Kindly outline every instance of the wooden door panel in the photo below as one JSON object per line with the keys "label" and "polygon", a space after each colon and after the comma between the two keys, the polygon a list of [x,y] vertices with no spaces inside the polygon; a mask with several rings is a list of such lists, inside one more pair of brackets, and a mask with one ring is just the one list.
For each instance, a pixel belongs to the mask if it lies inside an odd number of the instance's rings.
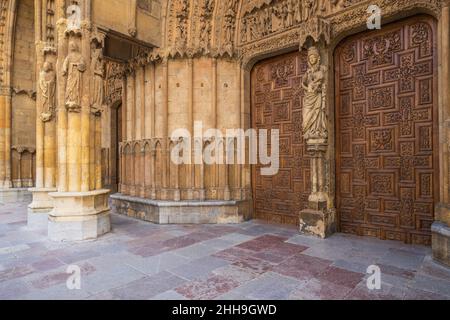
{"label": "wooden door panel", "polygon": [[299,225],[299,212],[307,207],[310,192],[309,173],[310,164],[307,156],[302,134],[302,105],[303,93],[301,89],[302,76],[306,71],[307,67],[305,53],[295,52],[264,61],[256,65],[252,72],[252,126],[256,129],[278,129],[280,133],[280,169],[278,174],[274,176],[261,176],[261,166],[255,165],[252,170],[253,178],[253,189],[255,218],[278,224]]}
{"label": "wooden door panel", "polygon": [[434,219],[434,205],[438,197],[437,152],[437,132],[436,33],[436,23],[431,17],[420,16],[387,26],[378,31],[372,31],[351,37],[339,45],[335,52],[336,90],[336,160],[336,186],[339,227],[342,232],[371,236],[383,239],[398,240],[410,243],[431,245],[431,224]]}

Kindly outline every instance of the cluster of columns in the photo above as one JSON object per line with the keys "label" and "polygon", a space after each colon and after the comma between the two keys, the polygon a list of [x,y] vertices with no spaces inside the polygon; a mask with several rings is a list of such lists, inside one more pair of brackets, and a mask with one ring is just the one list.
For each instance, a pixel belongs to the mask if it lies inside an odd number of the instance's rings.
{"label": "cluster of columns", "polygon": [[15,21],[12,12],[14,11],[15,1],[3,2],[2,5],[7,7],[1,8],[3,21],[0,27],[3,37],[1,62],[2,64],[2,73],[0,76],[1,81],[0,86],[0,188],[1,192],[0,197],[4,198],[3,191],[6,191],[12,187],[11,166],[11,116],[12,100],[11,77],[12,53],[12,40],[13,34],[12,32]]}
{"label": "cluster of columns", "polygon": [[[162,200],[178,201],[183,200],[243,200],[246,196],[245,192],[244,173],[240,165],[205,164],[195,160],[195,154],[202,154],[206,147],[212,145],[222,145],[224,151],[229,143],[225,138],[195,137],[195,132],[203,132],[210,128],[241,128],[243,113],[241,102],[241,94],[243,90],[243,73],[238,63],[229,63],[227,72],[232,74],[228,80],[222,80],[220,73],[225,64],[217,58],[200,59],[189,57],[185,59],[165,59],[149,62],[146,58],[132,66],[127,75],[124,85],[125,90],[123,99],[122,118],[122,130],[124,138],[120,148],[121,176],[120,192],[124,195]],[[170,156],[177,141],[171,141],[171,133],[180,126],[191,134],[189,143],[191,150],[191,164],[175,165]],[[225,113],[221,107],[220,91],[222,85],[235,95],[229,98],[237,103],[230,105],[236,108],[227,115],[233,120],[233,125],[224,121]],[[235,81],[235,88],[232,92],[227,83]],[[204,128],[196,128],[196,120],[200,120]],[[210,83],[204,84],[205,80],[198,79],[203,76]],[[183,104],[182,112],[179,112],[179,103]],[[204,86],[210,88],[210,92],[205,92]]]}
{"label": "cluster of columns", "polygon": [[55,42],[49,41],[46,16],[48,1],[36,0],[36,15],[37,71],[38,77],[36,131],[36,188],[32,189],[33,201],[29,208],[29,228],[47,226],[50,239],[57,241],[70,241],[91,239],[110,231],[110,221],[108,201],[108,190],[103,190],[101,180],[101,109],[103,100],[102,50],[104,39],[91,24],[90,0],[73,1],[68,8],[65,0],[55,0],[56,33]]}

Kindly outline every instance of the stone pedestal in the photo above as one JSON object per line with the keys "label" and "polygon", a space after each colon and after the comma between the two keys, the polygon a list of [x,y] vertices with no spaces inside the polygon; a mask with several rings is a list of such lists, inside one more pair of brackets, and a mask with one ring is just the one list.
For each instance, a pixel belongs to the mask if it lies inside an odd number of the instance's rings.
{"label": "stone pedestal", "polygon": [[309,208],[300,212],[300,233],[316,236],[321,238],[325,238],[335,232],[335,223],[334,221],[335,211],[328,208],[328,196],[325,190],[325,155],[328,147],[326,139],[309,139],[307,142],[307,149],[311,156],[311,186],[312,192],[309,198]]}
{"label": "stone pedestal", "polygon": [[57,192],[48,194],[53,198],[54,204],[54,209],[49,213],[48,232],[49,238],[54,241],[79,241],[93,239],[97,238],[111,230],[110,211],[108,201],[109,190],[97,190],[97,191],[73,193],[70,192],[64,193]]}
{"label": "stone pedestal", "polygon": [[300,212],[300,233],[315,236],[324,239],[331,235],[335,232],[335,225],[333,217],[335,213],[334,210],[319,210],[307,209]]}
{"label": "stone pedestal", "polygon": [[48,195],[58,190],[51,188],[35,188],[27,190],[32,193],[33,202],[28,206],[28,210],[27,223],[29,229],[47,229],[48,225],[48,214],[53,208],[53,199]]}
{"label": "stone pedestal", "polygon": [[251,216],[251,205],[250,201],[160,201],[127,196],[120,194],[115,194],[111,196],[111,202],[114,213],[120,214],[158,224],[237,224],[249,220]]}
{"label": "stone pedestal", "polygon": [[446,204],[440,204],[436,206],[435,215],[436,220],[432,226],[432,244],[433,258],[438,262],[450,266],[450,207]]}
{"label": "stone pedestal", "polygon": [[432,240],[433,244],[432,248],[433,252],[433,258],[437,261],[450,267],[450,227],[444,223],[440,222],[435,222],[432,226]]}

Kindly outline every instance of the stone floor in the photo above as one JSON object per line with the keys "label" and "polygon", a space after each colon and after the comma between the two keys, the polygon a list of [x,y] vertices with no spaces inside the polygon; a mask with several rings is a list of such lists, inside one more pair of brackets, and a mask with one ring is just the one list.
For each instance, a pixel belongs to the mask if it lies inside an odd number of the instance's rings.
{"label": "stone floor", "polygon": [[[114,231],[97,241],[78,243],[54,243],[47,240],[44,232],[28,231],[26,225],[26,206],[22,204],[0,206],[0,299],[231,299],[258,300],[281,299],[450,299],[450,270],[432,262],[430,258],[430,248],[405,245],[401,243],[362,238],[339,234],[325,240],[301,236],[293,229],[254,222],[249,222],[239,225],[209,226],[159,226],[119,216],[113,216]],[[367,267],[375,263],[382,270],[382,283],[381,290],[370,291],[367,287]],[[78,266],[81,271],[81,290],[71,290],[67,289],[68,266]]]}

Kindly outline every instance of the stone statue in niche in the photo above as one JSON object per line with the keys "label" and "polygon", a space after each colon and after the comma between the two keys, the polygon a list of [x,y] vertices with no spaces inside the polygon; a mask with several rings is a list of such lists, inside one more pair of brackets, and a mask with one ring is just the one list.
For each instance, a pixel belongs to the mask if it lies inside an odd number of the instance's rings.
{"label": "stone statue in niche", "polygon": [[40,72],[39,79],[39,87],[41,92],[42,98],[42,107],[43,111],[40,117],[43,122],[48,122],[52,119],[55,107],[55,102],[56,80],[56,76],[52,62],[46,61],[43,65],[42,71]]}
{"label": "stone statue in niche", "polygon": [[303,14],[303,21],[307,21],[308,20],[316,14],[318,5],[317,0],[306,0],[304,1]]}
{"label": "stone statue in niche", "polygon": [[186,44],[187,20],[188,16],[188,4],[186,0],[179,0],[176,4],[175,10],[176,14],[176,18],[177,22],[176,26],[177,34],[176,38],[179,43],[183,46]]}
{"label": "stone statue in niche", "polygon": [[242,44],[247,42],[247,35],[248,33],[247,26],[248,28],[247,19],[243,19],[240,31],[240,36]]}
{"label": "stone statue in niche", "polygon": [[305,140],[323,139],[327,139],[328,135],[327,125],[326,104],[326,78],[327,70],[325,66],[321,65],[320,53],[316,47],[311,47],[308,51],[307,57],[308,65],[308,69],[302,81],[302,86],[305,92],[303,102],[303,132]]}
{"label": "stone statue in niche", "polygon": [[72,40],[69,44],[69,53],[64,62],[63,67],[63,76],[67,77],[65,97],[65,105],[68,110],[74,112],[78,112],[81,107],[81,93],[80,93],[82,81],[82,76],[86,69],[86,65],[85,60],[80,52],[78,45]]}
{"label": "stone statue in niche", "polygon": [[288,16],[287,19],[287,25],[290,27],[294,25],[294,15],[295,11],[294,8],[294,4],[293,0],[288,0],[287,7]]}
{"label": "stone statue in niche", "polygon": [[104,101],[104,86],[105,68],[105,64],[103,60],[103,55],[101,47],[97,47],[94,42],[92,45],[91,70],[92,75],[91,94],[91,112],[96,115],[100,115]]}
{"label": "stone statue in niche", "polygon": [[210,19],[212,15],[214,7],[214,0],[204,0],[203,4],[201,8],[201,12],[199,20],[200,35],[199,44],[200,48],[207,52],[209,51],[209,47],[211,30],[211,23]]}
{"label": "stone statue in niche", "polygon": [[228,45],[232,44],[233,40],[233,33],[235,25],[236,14],[234,9],[235,1],[231,1],[225,14],[225,20],[224,27],[225,29],[224,42],[227,46]]}
{"label": "stone statue in niche", "polygon": [[302,1],[298,1],[295,6],[294,11],[294,18],[296,23],[299,23],[303,21],[303,5]]}
{"label": "stone statue in niche", "polygon": [[68,32],[75,31],[79,31],[81,27],[81,10],[79,6],[74,2],[73,4],[68,7],[66,12],[67,16],[67,30]]}

